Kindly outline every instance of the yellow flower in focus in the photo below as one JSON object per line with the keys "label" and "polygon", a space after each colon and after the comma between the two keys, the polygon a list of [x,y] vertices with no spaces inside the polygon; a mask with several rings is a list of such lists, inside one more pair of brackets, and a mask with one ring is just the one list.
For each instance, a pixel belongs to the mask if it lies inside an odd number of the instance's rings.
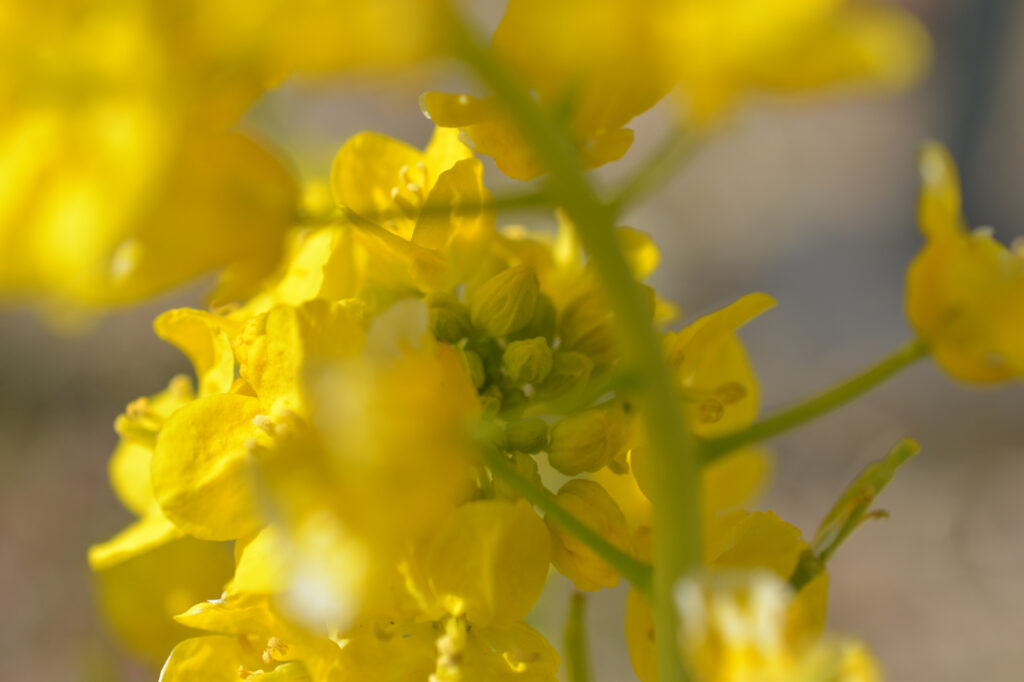
{"label": "yellow flower in focus", "polygon": [[366,272],[383,289],[433,290],[449,288],[476,271],[494,233],[494,212],[483,207],[490,201],[490,194],[484,186],[482,165],[457,138],[457,132],[439,127],[423,152],[395,139],[372,132],[363,132],[348,140],[335,157],[331,173],[331,186],[336,202],[348,211],[346,215],[369,253],[370,268]]}
{"label": "yellow flower in focus", "polygon": [[1024,254],[1019,250],[1009,250],[993,239],[991,231],[983,228],[969,231],[961,209],[961,191],[955,164],[949,152],[940,143],[932,142],[921,149],[919,167],[922,182],[918,210],[920,226],[926,238],[925,246],[909,266],[906,278],[906,313],[915,330],[929,345],[936,362],[955,379],[974,383],[992,383],[1019,378],[1024,374]]}

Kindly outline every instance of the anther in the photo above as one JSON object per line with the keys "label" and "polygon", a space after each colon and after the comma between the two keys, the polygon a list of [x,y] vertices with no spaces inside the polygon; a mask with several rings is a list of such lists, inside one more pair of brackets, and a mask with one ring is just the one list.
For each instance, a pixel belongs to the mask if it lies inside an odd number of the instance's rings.
{"label": "anther", "polygon": [[252,424],[266,433],[271,436],[275,435],[275,426],[273,421],[267,415],[257,414],[252,418]]}
{"label": "anther", "polygon": [[697,410],[697,419],[699,423],[706,424],[716,423],[721,420],[724,414],[724,405],[718,399],[712,398],[707,398],[699,403]]}
{"label": "anther", "polygon": [[146,397],[140,397],[127,405],[125,411],[126,415],[131,418],[140,418],[146,416],[149,410],[149,399]]}
{"label": "anther", "polygon": [[731,405],[737,403],[747,396],[747,390],[745,386],[735,380],[721,384],[715,391],[715,397],[724,405]]}

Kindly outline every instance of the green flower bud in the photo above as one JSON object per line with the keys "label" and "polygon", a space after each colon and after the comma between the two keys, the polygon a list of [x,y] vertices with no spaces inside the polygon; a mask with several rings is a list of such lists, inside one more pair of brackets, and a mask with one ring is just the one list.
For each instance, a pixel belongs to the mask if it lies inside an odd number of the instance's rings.
{"label": "green flower bud", "polygon": [[475,388],[480,389],[484,384],[486,380],[486,375],[481,357],[475,352],[471,350],[459,349],[459,355],[465,369]]}
{"label": "green flower bud", "polygon": [[536,453],[544,449],[548,443],[548,426],[544,420],[539,418],[524,420],[514,421],[507,424],[505,432],[507,449],[511,451],[530,454]]}
{"label": "green flower bud", "polygon": [[433,293],[426,297],[426,303],[428,307],[429,325],[435,337],[442,342],[453,344],[470,335],[472,328],[468,309],[453,296],[445,293]]}
{"label": "green flower bud", "polygon": [[469,300],[470,317],[473,325],[492,337],[502,337],[521,329],[529,323],[533,316],[539,292],[539,280],[531,268],[522,265],[509,268],[490,278],[473,291]]}
{"label": "green flower bud", "polygon": [[[573,479],[561,487],[556,496],[557,503],[594,531],[624,552],[632,555],[633,549],[628,527],[624,514],[608,492],[599,483],[584,479]],[[595,591],[616,586],[621,578],[619,572],[598,556],[584,543],[553,521],[545,518],[552,540],[552,562],[558,571],[571,580],[578,590]]]}
{"label": "green flower bud", "polygon": [[502,368],[507,378],[517,384],[536,384],[542,382],[551,371],[553,364],[553,353],[546,340],[542,337],[537,337],[532,339],[512,342],[505,348],[502,359]]}
{"label": "green flower bud", "polygon": [[534,397],[543,400],[551,400],[562,396],[585,385],[589,379],[595,363],[588,357],[580,353],[560,351],[554,354],[551,370],[543,382],[534,386]]}
{"label": "green flower bud", "polygon": [[590,291],[578,296],[568,303],[564,309],[560,326],[561,347],[565,350],[582,353],[591,358],[596,365],[611,364],[619,355],[613,316],[602,295],[597,291]]}
{"label": "green flower bud", "polygon": [[[614,319],[603,295],[599,291],[591,290],[578,296],[568,303],[563,312],[560,327],[561,349],[583,353],[592,359],[597,366],[612,364],[619,358],[620,354]],[[654,290],[646,285],[641,285],[644,291],[647,317],[653,321],[655,302]]]}
{"label": "green flower bud", "polygon": [[572,476],[585,472],[596,472],[605,466],[624,449],[628,428],[628,422],[624,410],[614,408],[610,409],[591,409],[568,416],[556,425],[551,432],[548,452],[549,464],[561,473]]}
{"label": "green flower bud", "polygon": [[492,385],[482,392],[479,397],[481,406],[482,417],[488,419],[496,417],[500,410],[502,405],[502,391],[496,386]]}
{"label": "green flower bud", "polygon": [[[521,476],[538,485],[542,485],[536,460],[527,454],[513,453],[510,457],[510,464]],[[513,501],[520,499],[521,495],[508,485],[504,479],[496,477],[493,482],[494,493],[497,498]]]}
{"label": "green flower bud", "polygon": [[521,330],[509,335],[509,340],[520,340],[543,336],[550,346],[555,339],[557,311],[554,302],[545,294],[541,293],[538,297],[533,316],[528,324]]}
{"label": "green flower bud", "polygon": [[505,419],[514,419],[519,417],[523,412],[528,402],[528,399],[522,389],[514,385],[501,385],[501,391],[502,395],[501,414]]}

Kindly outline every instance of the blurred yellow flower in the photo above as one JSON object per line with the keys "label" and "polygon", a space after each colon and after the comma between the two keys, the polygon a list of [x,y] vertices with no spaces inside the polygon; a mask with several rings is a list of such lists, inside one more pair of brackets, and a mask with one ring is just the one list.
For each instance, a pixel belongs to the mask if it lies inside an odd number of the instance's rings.
{"label": "blurred yellow flower", "polygon": [[[751,94],[808,91],[836,85],[859,84],[897,88],[906,86],[918,76],[929,58],[927,34],[909,14],[889,5],[847,0],[700,0],[627,2],[623,0],[571,0],[555,3],[538,0],[511,0],[494,37],[492,50],[549,113],[563,121],[585,169],[620,159],[633,142],[633,131],[623,127],[677,86],[687,125],[700,129],[729,113],[737,101]],[[437,125],[462,129],[480,154],[492,156],[500,170],[511,177],[526,180],[546,172],[537,153],[526,143],[511,117],[495,99],[431,92],[422,97],[421,108]]]}
{"label": "blurred yellow flower", "polygon": [[969,231],[961,210],[961,191],[955,164],[949,152],[939,143],[931,142],[922,149],[919,159],[921,182],[918,219],[927,243],[910,265],[906,276],[906,313],[915,330],[929,345],[936,362],[955,379],[975,383],[993,383],[1021,377],[1024,373],[1024,254],[1019,249],[1009,250],[993,239],[991,230],[984,228]]}
{"label": "blurred yellow flower", "polygon": [[42,4],[5,0],[0,6],[0,50],[5,65],[0,79],[0,296],[40,302],[59,314],[137,302],[213,270],[222,273],[213,301],[230,302],[249,295],[257,281],[273,269],[282,249],[284,234],[297,213],[297,193],[290,170],[265,147],[229,129],[262,92],[292,73],[325,74],[352,69],[377,71],[404,67],[444,51],[444,29],[436,0],[384,0],[372,3],[194,0],[169,5],[155,0],[113,0],[101,3],[67,0]]}
{"label": "blurred yellow flower", "polygon": [[881,678],[873,658],[861,643],[846,640],[800,636],[786,628],[796,604],[793,593],[783,579],[768,571],[748,570],[712,573],[700,578],[683,579],[677,586],[676,598],[682,624],[681,643],[684,657],[699,680],[711,682],[876,682]]}

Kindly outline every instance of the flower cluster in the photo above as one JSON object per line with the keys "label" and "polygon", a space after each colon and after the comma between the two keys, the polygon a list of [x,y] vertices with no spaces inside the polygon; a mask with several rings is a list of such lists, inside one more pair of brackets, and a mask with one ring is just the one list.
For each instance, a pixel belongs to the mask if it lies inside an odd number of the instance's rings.
{"label": "flower cluster", "polygon": [[[641,680],[724,682],[872,682],[881,676],[871,654],[857,641],[824,635],[829,560],[916,446],[904,441],[850,484],[811,540],[771,511],[752,510],[773,463],[759,442],[823,414],[928,352],[958,380],[993,383],[1024,374],[1024,260],[979,231],[966,231],[953,161],[937,142],[922,151],[920,223],[928,242],[907,273],[907,313],[918,338],[870,371],[808,402],[761,419],[759,381],[738,333],[775,304],[768,294],[751,293],[717,311],[677,326],[678,310],[643,283],[658,267],[659,251],[645,231],[618,225],[618,210],[631,191],[603,201],[583,171],[619,159],[633,143],[628,122],[670,94],[686,133],[706,137],[745,99],[843,85],[898,87],[911,82],[927,59],[928,41],[914,19],[890,6],[853,0],[622,0],[510,1],[490,47],[484,47],[450,4],[441,0],[361,2],[106,2],[100,7],[64,0],[61,8],[19,4],[16,23],[44,27],[45,45],[27,41],[2,17],[0,39],[20,64],[0,86],[0,100],[29,93],[6,122],[0,164],[18,183],[0,188],[0,280],[4,292],[61,306],[95,307],[135,301],[209,271],[221,272],[209,309],[171,309],[155,319],[155,333],[189,357],[196,377],[174,376],[163,390],[132,402],[114,424],[120,439],[110,463],[111,486],[137,521],[89,552],[103,611],[127,645],[162,668],[161,681],[551,681],[559,674],[560,653],[525,621],[554,569],[585,593],[629,583],[624,629],[634,670]],[[253,98],[287,75],[395,68],[446,56],[474,69],[489,92],[481,96],[428,92],[420,106],[437,127],[425,150],[374,132],[360,132],[341,145],[328,177],[298,182],[280,159],[230,127]],[[520,181],[545,176],[540,191],[511,199],[556,213],[557,234],[497,222],[502,201],[488,192],[479,155],[490,156],[503,173]]]}

